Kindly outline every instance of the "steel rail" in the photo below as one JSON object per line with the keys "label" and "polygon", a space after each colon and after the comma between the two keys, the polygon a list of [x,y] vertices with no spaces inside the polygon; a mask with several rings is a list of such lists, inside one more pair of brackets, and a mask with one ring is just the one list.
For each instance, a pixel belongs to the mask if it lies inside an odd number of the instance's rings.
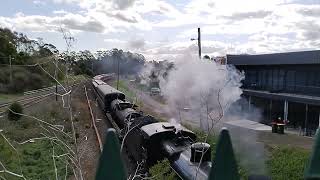
{"label": "steel rail", "polygon": [[92,122],[92,124],[94,128],[98,143],[99,144],[100,152],[102,152],[103,148],[103,146],[99,131],[96,125],[96,123],[93,113],[90,103],[88,96],[87,89],[86,91],[86,87],[84,84],[84,89],[87,101],[88,107],[90,114]]}

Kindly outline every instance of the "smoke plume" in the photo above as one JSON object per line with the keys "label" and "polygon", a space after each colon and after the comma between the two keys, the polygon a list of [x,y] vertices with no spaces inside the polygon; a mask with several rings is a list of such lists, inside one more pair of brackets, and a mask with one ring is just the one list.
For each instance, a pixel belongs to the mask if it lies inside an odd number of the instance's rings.
{"label": "smoke plume", "polygon": [[[184,58],[183,60],[177,61],[164,78],[163,74],[158,69],[158,78],[160,81],[161,92],[165,99],[167,104],[162,111],[170,117],[170,122],[177,124],[185,123],[200,128],[206,132],[220,129],[221,127],[226,125],[225,122],[243,120],[244,123],[248,123],[244,120],[255,120],[259,122],[261,118],[261,114],[260,110],[252,105],[250,113],[247,111],[248,107],[248,102],[241,97],[242,92],[241,88],[241,82],[244,78],[244,73],[238,71],[235,67],[227,65],[222,65],[212,61],[189,58]],[[232,126],[227,126],[230,131],[234,149],[240,161],[240,164],[248,170],[250,174],[255,173],[261,174],[265,172],[265,158],[264,145],[258,142],[257,132],[243,128]],[[145,79],[143,83],[148,83],[148,76],[150,72],[154,72],[155,67],[149,64],[141,73]]]}
{"label": "smoke plume", "polygon": [[229,109],[230,105],[239,99],[242,92],[240,88],[242,79],[244,78],[244,75],[233,67],[219,64],[213,61],[201,60],[191,58],[183,61],[179,61],[175,64],[175,68],[169,72],[167,79],[160,78],[160,87],[163,95],[168,105],[168,111],[172,113],[173,118],[178,119],[180,122],[185,120],[205,130],[218,120],[220,116]]}

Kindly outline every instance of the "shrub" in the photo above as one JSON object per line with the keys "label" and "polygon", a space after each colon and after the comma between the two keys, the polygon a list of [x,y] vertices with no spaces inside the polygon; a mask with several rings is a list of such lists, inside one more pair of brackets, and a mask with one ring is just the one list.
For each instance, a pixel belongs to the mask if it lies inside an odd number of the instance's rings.
{"label": "shrub", "polygon": [[160,161],[149,169],[149,174],[150,172],[151,177],[154,177],[151,179],[160,180],[174,180],[179,179],[173,171],[170,166],[170,163],[168,159],[163,159],[165,160]]}
{"label": "shrub", "polygon": [[[8,111],[8,119],[12,121],[18,121],[21,117],[21,115],[20,115],[23,112],[23,108],[22,108],[21,104],[17,103],[19,102],[13,102],[15,103],[11,104],[9,108],[11,109],[9,110]],[[19,114],[16,113],[21,113]]]}

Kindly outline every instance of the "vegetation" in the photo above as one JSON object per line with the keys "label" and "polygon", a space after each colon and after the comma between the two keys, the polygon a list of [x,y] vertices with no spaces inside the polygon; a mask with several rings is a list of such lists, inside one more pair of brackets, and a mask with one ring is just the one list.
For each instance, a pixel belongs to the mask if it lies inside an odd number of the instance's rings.
{"label": "vegetation", "polygon": [[[33,89],[40,88],[46,85],[49,85],[53,80],[49,78],[48,74],[43,71],[39,66],[31,66],[35,64],[41,63],[41,67],[45,69],[52,74],[54,74],[55,66],[52,62],[54,61],[53,56],[58,54],[58,51],[54,45],[45,43],[40,39],[36,40],[32,40],[28,39],[28,37],[21,33],[15,32],[5,28],[0,28],[0,62],[1,66],[0,71],[0,93],[15,93]],[[58,78],[61,79],[63,78],[63,74],[59,71],[58,74]],[[57,65],[62,69],[61,65]]]}
{"label": "vegetation", "polygon": [[115,49],[104,51],[97,51],[97,60],[94,64],[95,74],[110,73],[117,73],[118,67],[119,64],[119,73],[122,75],[131,75],[139,73],[140,71],[143,67],[146,62],[144,56],[140,54],[128,52],[124,52],[123,50],[114,48]]}
{"label": "vegetation", "polygon": [[[21,145],[15,145],[17,151],[16,151],[6,143],[4,139],[0,137],[0,158],[5,165],[7,169],[16,173],[19,174],[22,172],[27,179],[55,179],[55,174],[52,156],[53,150],[52,143],[48,140],[40,140],[33,143],[28,143]],[[60,158],[56,158],[56,165],[58,173],[58,179],[64,179],[66,174],[67,177],[71,175],[72,171],[68,166],[66,168],[65,164],[66,158],[62,157]],[[63,150],[58,147],[60,146],[55,146],[54,150],[56,155],[62,154]],[[19,178],[6,174],[2,174],[3,178],[14,180]]]}
{"label": "vegetation", "polygon": [[[142,101],[137,97],[136,93],[131,90],[130,90],[128,86],[124,80],[119,80],[119,91],[123,92],[126,96],[131,102],[135,102],[135,104],[136,104],[140,107],[144,106],[143,105]],[[117,81],[113,81],[112,86],[116,88],[117,86]]]}
{"label": "vegetation", "polygon": [[303,179],[303,175],[304,169],[310,155],[310,152],[307,151],[299,148],[289,147],[284,146],[282,147],[271,147],[269,148],[270,156],[268,161],[267,162],[267,166],[272,179],[275,180],[283,180],[287,179],[294,180],[298,180]]}
{"label": "vegetation", "polygon": [[[53,148],[56,156],[66,153],[66,151],[61,144],[52,141],[48,139],[41,139],[30,141],[30,139],[42,137],[45,135],[54,136],[47,131],[39,126],[39,121],[22,116],[18,122],[14,121],[10,121],[4,118],[1,119],[0,128],[0,154],[0,159],[6,168],[6,169],[19,174],[23,174],[28,179],[55,179],[55,173],[52,155],[53,153]],[[47,103],[36,109],[32,109],[27,113],[31,116],[44,120],[49,123],[63,125],[64,127],[64,132],[70,134],[71,130],[70,124],[68,121],[69,116],[60,104],[54,102],[52,103]],[[58,179],[64,179],[66,174],[68,178],[73,172],[70,165],[66,166],[66,156],[56,157],[55,161],[58,173]],[[73,141],[56,133],[59,138],[70,145]],[[20,179],[10,175],[1,173],[3,174],[0,175],[7,179]],[[43,124],[40,124],[44,127],[47,127]],[[11,145],[6,141],[8,140],[11,144]],[[50,131],[50,128],[46,128]]]}
{"label": "vegetation", "polygon": [[171,169],[169,160],[167,159],[163,159],[165,160],[160,161],[149,169],[150,176],[154,178],[152,179],[159,180],[174,180],[179,179],[176,175],[174,171]]}
{"label": "vegetation", "polygon": [[[21,118],[21,114],[23,111],[23,109],[20,103],[16,102],[12,103],[14,104],[11,104],[9,108],[11,110],[8,110],[8,119],[12,121],[17,121]],[[17,114],[18,113],[20,114]]]}

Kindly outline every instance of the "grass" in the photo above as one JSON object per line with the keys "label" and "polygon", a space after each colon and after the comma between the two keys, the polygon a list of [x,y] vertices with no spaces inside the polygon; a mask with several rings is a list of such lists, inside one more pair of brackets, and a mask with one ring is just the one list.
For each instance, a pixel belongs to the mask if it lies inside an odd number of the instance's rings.
{"label": "grass", "polygon": [[[22,173],[28,179],[55,179],[55,173],[52,156],[53,150],[53,146],[50,140],[47,139],[37,140],[32,143],[26,143],[21,145],[17,142],[23,142],[32,138],[43,137],[42,133],[52,136],[52,134],[39,127],[39,122],[31,118],[23,117],[17,121],[9,121],[5,116],[0,119],[0,127],[3,131],[2,132],[12,145],[15,147],[16,151],[8,144],[2,136],[0,136],[0,159],[7,169],[15,173],[20,174]],[[37,108],[29,109],[27,113],[38,118],[50,123],[64,125],[64,131],[70,134],[71,129],[68,125],[68,115],[62,107],[57,103],[53,101],[52,103],[46,103]],[[68,177],[73,173],[71,167],[66,167],[66,155],[55,159],[58,173],[58,179],[64,179],[65,175]],[[62,148],[61,143],[56,143],[54,146],[55,155],[60,155],[67,152],[65,148]],[[56,133],[59,138],[69,145],[73,142],[71,139],[67,139]],[[0,175],[7,179],[19,179],[11,175],[1,173]]]}
{"label": "grass", "polygon": [[149,92],[150,91],[148,86],[140,83],[135,83],[135,87],[140,90],[145,92]]}
{"label": "grass", "polygon": [[[141,109],[143,106],[143,102],[137,98],[136,100],[136,93],[130,89],[124,80],[119,80],[119,84],[118,88],[119,88],[118,90],[125,94],[127,99],[131,101],[131,102],[135,102],[135,104],[137,104]],[[111,84],[111,86],[115,87],[116,89],[117,85],[117,81],[113,81]]]}
{"label": "grass", "polygon": [[310,155],[310,152],[300,148],[296,148],[283,146],[275,146],[273,147],[269,147],[269,150],[270,154],[267,163],[268,170],[273,180],[287,180],[285,179],[296,180],[303,179],[303,172]]}
{"label": "grass", "polygon": [[[135,97],[135,93],[131,90],[129,89],[124,80],[119,80],[119,83],[118,90],[124,93],[128,99],[129,98],[131,100],[133,100]],[[117,81],[114,81],[112,84],[112,86],[116,88],[117,86]]]}
{"label": "grass", "polygon": [[[81,82],[83,80],[88,79],[88,76],[84,75],[70,75],[67,81],[67,78],[62,79],[64,80],[59,81],[60,83],[64,85],[68,83],[66,82],[70,83],[70,85],[74,83],[75,84]],[[51,84],[54,85],[55,85],[55,81],[54,83]]]}
{"label": "grass", "polygon": [[5,102],[13,100],[23,95],[24,94],[19,93],[17,94],[5,94],[1,93],[0,96],[0,102]]}
{"label": "grass", "polygon": [[[55,174],[53,161],[52,154],[53,150],[50,141],[46,140],[40,140],[33,143],[27,143],[23,145],[14,145],[18,151],[18,153],[11,148],[2,138],[0,141],[0,158],[5,165],[7,169],[18,174],[22,174],[28,179],[55,179]],[[66,157],[64,156],[60,158],[55,158],[58,176],[58,179],[64,179],[67,172],[67,176],[71,175],[71,169],[65,166]],[[59,146],[55,146],[55,155],[59,155],[63,153],[63,150]],[[20,179],[16,177],[8,174],[7,174],[2,175],[7,179]]]}

